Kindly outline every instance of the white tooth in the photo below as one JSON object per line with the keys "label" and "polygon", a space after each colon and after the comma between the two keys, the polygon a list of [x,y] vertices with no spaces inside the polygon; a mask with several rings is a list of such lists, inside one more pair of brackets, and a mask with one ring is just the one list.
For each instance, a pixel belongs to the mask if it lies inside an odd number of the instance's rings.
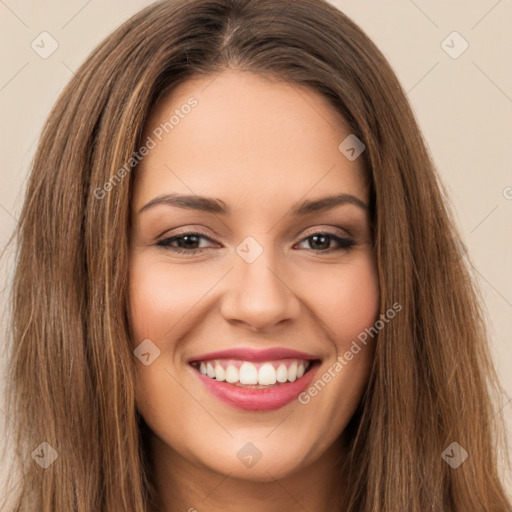
{"label": "white tooth", "polygon": [[276,381],[282,383],[287,382],[288,378],[288,371],[285,364],[281,363],[277,369],[276,376]]}
{"label": "white tooth", "polygon": [[217,363],[215,367],[215,376],[216,380],[220,381],[224,381],[226,377],[226,373],[223,367],[218,363]]}
{"label": "white tooth", "polygon": [[272,385],[276,383],[276,371],[271,363],[264,363],[259,370],[258,377],[258,381],[259,385]]}
{"label": "white tooth", "polygon": [[258,384],[258,373],[255,365],[249,362],[243,362],[240,367],[239,378],[241,384]]}
{"label": "white tooth", "polygon": [[290,366],[288,370],[288,379],[290,382],[294,382],[296,380],[297,376],[297,363],[295,360]]}
{"label": "white tooth", "polygon": [[226,369],[225,376],[225,378],[228,383],[235,383],[239,381],[239,371],[237,367],[232,365],[228,365]]}
{"label": "white tooth", "polygon": [[199,369],[202,374],[206,375],[207,371],[206,365],[203,361],[202,363],[201,361]]}
{"label": "white tooth", "polygon": [[215,377],[215,371],[213,365],[209,362],[208,361],[206,368],[207,366],[207,373],[208,377],[213,378]]}
{"label": "white tooth", "polygon": [[296,373],[297,378],[301,378],[304,374],[305,372],[305,368],[303,363],[302,363],[298,365],[297,370],[297,375]]}

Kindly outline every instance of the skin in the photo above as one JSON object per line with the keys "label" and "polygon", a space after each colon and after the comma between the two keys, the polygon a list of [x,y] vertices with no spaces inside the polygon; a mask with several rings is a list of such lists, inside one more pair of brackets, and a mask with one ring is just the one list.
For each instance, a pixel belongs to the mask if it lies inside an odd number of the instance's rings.
{"label": "skin", "polygon": [[[150,443],[158,489],[165,511],[273,511],[333,510],[340,478],[336,466],[341,436],[366,387],[374,349],[371,341],[306,406],[294,401],[279,409],[271,411],[243,411],[225,404],[209,393],[186,360],[198,354],[240,346],[254,348],[284,347],[311,353],[323,360],[316,376],[321,377],[347,350],[361,332],[373,325],[379,314],[379,291],[369,212],[350,203],[299,218],[289,215],[294,203],[340,193],[352,194],[368,205],[362,158],[350,162],[337,148],[351,132],[346,123],[322,95],[311,89],[267,79],[251,73],[228,69],[216,76],[201,77],[185,82],[165,96],[150,113],[143,140],[193,96],[199,102],[141,162],[136,170],[132,202],[132,225],[130,259],[130,317],[134,348],[149,338],[161,353],[149,366],[137,363],[137,406],[152,432]],[[218,197],[235,212],[230,217],[162,204],[139,212],[154,197],[170,193]],[[181,244],[181,248],[206,248],[199,254],[178,254],[156,244],[163,239],[198,231],[207,237]],[[248,235],[254,238],[264,251],[252,264],[241,258],[235,250]],[[249,441],[263,454],[252,468],[242,464],[236,453]],[[322,230],[353,240],[355,247],[327,252],[339,246],[334,237],[316,243],[310,237]]]}

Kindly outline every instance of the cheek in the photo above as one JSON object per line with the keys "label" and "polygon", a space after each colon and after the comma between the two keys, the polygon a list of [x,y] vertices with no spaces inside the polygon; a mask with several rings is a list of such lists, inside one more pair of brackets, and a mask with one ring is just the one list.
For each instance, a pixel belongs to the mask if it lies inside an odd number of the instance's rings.
{"label": "cheek", "polygon": [[360,400],[366,386],[375,348],[375,339],[366,335],[364,330],[373,327],[379,316],[380,300],[379,279],[376,265],[372,256],[369,252],[364,258],[360,258],[347,265],[339,266],[331,275],[320,280],[313,281],[317,285],[324,283],[329,293],[320,293],[318,287],[316,297],[316,310],[319,318],[327,328],[335,354],[327,360],[308,389],[299,398],[299,402],[307,407],[315,429],[326,446],[344,429],[352,416]]}
{"label": "cheek", "polygon": [[312,288],[310,285],[308,295],[311,307],[316,313],[328,330],[327,333],[334,339],[339,351],[350,345],[362,331],[374,324],[378,317],[380,305],[380,295],[378,274],[374,258],[368,253],[353,262],[338,266],[334,272],[323,275],[319,273],[314,277],[312,276],[307,280],[316,284]]}
{"label": "cheek", "polygon": [[342,321],[340,323],[340,333],[344,338],[348,336],[351,340],[355,338],[368,327],[372,326],[377,319],[379,313],[380,301],[380,295],[378,277],[376,269],[371,261],[366,261],[352,275],[348,276],[339,295],[339,301],[337,309],[339,317]]}
{"label": "cheek", "polygon": [[[196,267],[176,265],[174,270],[170,271],[168,262],[147,258],[142,255],[136,255],[132,260],[130,266],[130,300],[131,322],[135,345],[147,337],[162,341],[166,339],[170,329],[175,329],[175,334],[186,327],[189,312],[208,291],[217,279],[212,273],[199,272]],[[303,289],[299,284],[296,291],[328,329],[328,333],[335,337],[341,348],[375,322],[379,312],[379,292],[378,275],[373,255],[368,252],[352,262],[337,266],[332,272],[320,272],[316,268],[311,275],[303,269],[299,282],[305,283]]]}
{"label": "cheek", "polygon": [[176,332],[182,329],[186,323],[187,314],[211,286],[210,279],[201,279],[204,275],[198,271],[193,272],[184,266],[175,265],[175,269],[171,271],[168,262],[151,261],[141,256],[134,258],[130,266],[130,318],[135,344],[146,338],[153,338],[158,342],[163,342],[168,336],[169,332],[172,328]]}

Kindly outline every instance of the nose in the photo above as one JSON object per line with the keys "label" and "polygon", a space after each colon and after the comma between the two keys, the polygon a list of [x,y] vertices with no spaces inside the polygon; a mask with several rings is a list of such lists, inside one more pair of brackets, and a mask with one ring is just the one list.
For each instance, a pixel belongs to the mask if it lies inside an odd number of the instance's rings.
{"label": "nose", "polygon": [[234,268],[229,274],[228,288],[223,295],[221,307],[221,314],[230,323],[242,324],[254,330],[268,330],[279,324],[296,320],[299,316],[301,307],[299,299],[293,289],[293,283],[290,274],[283,271],[283,266],[278,264],[270,249],[265,249],[257,259],[250,263],[246,261],[235,252],[234,259]]}

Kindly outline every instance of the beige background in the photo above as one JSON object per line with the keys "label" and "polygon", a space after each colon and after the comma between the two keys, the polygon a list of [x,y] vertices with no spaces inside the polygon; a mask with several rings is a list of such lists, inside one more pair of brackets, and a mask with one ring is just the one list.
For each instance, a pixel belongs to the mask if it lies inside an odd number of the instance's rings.
{"label": "beige background", "polygon": [[[407,92],[442,178],[447,185],[468,254],[477,269],[476,275],[485,299],[493,341],[493,354],[506,391],[501,404],[512,432],[512,328],[512,272],[510,263],[512,254],[512,35],[512,0],[387,0],[331,0],[367,32],[387,57]],[[131,15],[151,2],[144,0],[111,0],[107,3],[96,0],[0,0],[0,36],[1,42],[0,91],[1,126],[0,139],[0,248],[4,246],[15,225],[22,201],[22,193],[28,170],[44,120],[61,90],[90,51],[106,36]],[[58,49],[44,60],[31,48],[31,44],[45,30],[58,42]],[[0,305],[4,311],[6,293],[3,289],[10,280],[12,263],[1,261]],[[442,47],[442,43],[455,30],[470,46],[455,60],[443,48],[453,53],[462,48],[463,41],[451,35]],[[0,372],[6,363],[3,350],[0,354]],[[512,479],[507,475],[507,485],[512,491]],[[2,326],[7,321],[4,312]]]}

